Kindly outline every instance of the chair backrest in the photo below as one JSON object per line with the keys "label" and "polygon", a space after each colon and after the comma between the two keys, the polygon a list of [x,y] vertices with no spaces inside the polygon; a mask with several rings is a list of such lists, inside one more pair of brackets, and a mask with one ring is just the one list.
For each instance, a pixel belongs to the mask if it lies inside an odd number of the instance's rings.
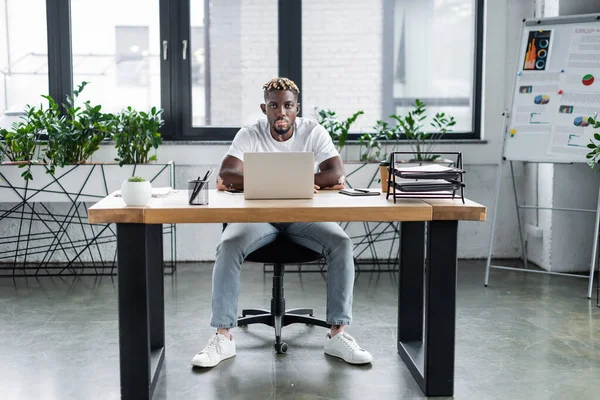
{"label": "chair backrest", "polygon": [[[247,256],[245,260],[254,262],[274,264],[290,264],[312,262],[323,258],[323,255],[308,248],[291,241],[282,235],[278,235],[275,241],[256,250]],[[226,228],[227,224],[223,223],[223,230]]]}

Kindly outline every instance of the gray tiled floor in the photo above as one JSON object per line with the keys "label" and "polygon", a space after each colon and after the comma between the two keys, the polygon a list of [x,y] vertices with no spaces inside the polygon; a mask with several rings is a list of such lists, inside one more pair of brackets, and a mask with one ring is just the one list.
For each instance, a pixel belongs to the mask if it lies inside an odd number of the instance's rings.
{"label": "gray tiled floor", "polygon": [[[287,355],[276,355],[272,348],[272,329],[262,326],[234,330],[239,355],[211,370],[200,371],[190,368],[189,359],[202,348],[213,330],[208,326],[211,266],[206,263],[179,267],[176,277],[166,277],[166,363],[157,388],[156,399],[412,399],[423,398],[422,393],[395,351],[397,284],[395,273],[361,273],[356,279],[354,323],[347,331],[375,356],[372,366],[355,367],[325,356],[321,350],[326,329],[297,325],[284,328],[284,338],[291,347]],[[492,270],[490,287],[483,288],[483,261],[460,261],[459,266],[455,392],[455,399],[598,399],[600,391],[600,308],[586,298],[587,281],[583,279],[556,277]],[[0,399],[119,399],[116,278],[78,278],[0,279]],[[318,317],[324,314],[325,288],[323,277],[317,273],[288,273],[285,278],[288,307],[313,306]],[[257,264],[246,264],[244,268],[240,306],[268,307],[271,280]]]}

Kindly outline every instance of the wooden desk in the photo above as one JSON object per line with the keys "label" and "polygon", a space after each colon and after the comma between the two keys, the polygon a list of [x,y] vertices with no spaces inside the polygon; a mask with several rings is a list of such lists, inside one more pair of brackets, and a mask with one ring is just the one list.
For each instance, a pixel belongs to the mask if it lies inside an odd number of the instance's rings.
{"label": "wooden desk", "polygon": [[361,221],[402,221],[398,316],[398,352],[427,396],[453,396],[454,373],[456,262],[457,256],[457,227],[460,220],[484,221],[486,214],[485,206],[467,200],[465,204],[458,200],[420,200],[416,199],[386,200],[384,195],[378,196],[352,197],[339,194],[335,191],[322,191],[311,200],[244,200],[243,195],[233,195],[210,190],[208,206],[191,206],[187,204],[187,191],[178,191],[166,197],[153,199],[146,207],[126,207],[121,197],[108,196],[88,209],[89,223],[117,223],[118,293],[121,394],[122,399],[134,399],[151,398],[164,360],[164,302],[162,260],[162,224],[171,223],[272,222]]}

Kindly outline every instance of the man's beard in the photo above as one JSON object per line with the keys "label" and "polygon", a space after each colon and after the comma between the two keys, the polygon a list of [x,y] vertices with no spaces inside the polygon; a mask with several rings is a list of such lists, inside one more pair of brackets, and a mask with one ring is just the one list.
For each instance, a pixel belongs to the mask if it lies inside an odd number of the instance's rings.
{"label": "man's beard", "polygon": [[[289,122],[286,121],[282,119],[275,121],[274,125],[273,123],[273,128],[276,133],[281,136],[282,136],[286,134],[290,131],[291,126],[290,126]],[[287,125],[288,126],[284,128],[282,127],[277,127],[277,122],[280,122],[278,121],[282,121],[286,123]]]}

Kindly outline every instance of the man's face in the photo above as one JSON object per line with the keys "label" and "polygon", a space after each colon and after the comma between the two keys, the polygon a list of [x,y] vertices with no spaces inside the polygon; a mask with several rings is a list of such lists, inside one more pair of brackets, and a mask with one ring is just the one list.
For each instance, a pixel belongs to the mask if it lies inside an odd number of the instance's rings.
{"label": "man's face", "polygon": [[297,115],[299,111],[299,106],[295,95],[293,92],[286,90],[277,90],[266,93],[265,104],[261,104],[261,109],[266,116],[272,132],[282,136],[290,132],[294,124]]}

